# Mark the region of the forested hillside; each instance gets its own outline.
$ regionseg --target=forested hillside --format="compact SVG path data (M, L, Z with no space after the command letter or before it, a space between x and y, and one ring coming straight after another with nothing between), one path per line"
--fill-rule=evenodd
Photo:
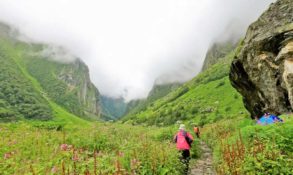
M43 88L52 99L58 104L63 107L67 110L79 116L95 119L100 115L99 93L95 86L91 82L89 78L88 69L84 63L79 60L75 60L74 62L70 63L60 63L55 61L49 60L51 58L46 58L35 56L30 56L29 54L25 56L24 61L27 69L30 74L40 83Z
M32 81L27 77L23 67L22 67L19 54L16 50L12 48L12 40L8 36L10 30L8 26L1 25L0 40L0 72L1 70L0 79L0 121L11 121L25 118L30 119L36 119L47 120L53 118L52 110L47 101L43 96L34 86Z
M49 104L49 100L53 101L64 108L68 111L82 117L97 120L100 116L101 111L99 101L99 93L96 87L91 83L87 66L84 63L77 59L71 62L58 62L54 60L62 60L62 56L54 55L50 55L44 56L42 53L48 49L48 45L28 43L21 41L17 39L17 31L4 24L0 24L0 45L1 65L0 63L1 75L1 120L6 121L19 119L23 118L48 120L53 118L52 110Z

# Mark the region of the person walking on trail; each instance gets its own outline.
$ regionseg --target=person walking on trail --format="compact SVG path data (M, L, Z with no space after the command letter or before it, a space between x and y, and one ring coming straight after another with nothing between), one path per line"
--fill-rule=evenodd
M184 124L180 124L179 130L174 137L174 141L176 144L177 149L181 154L180 159L182 163L183 163L185 167L184 169L184 173L187 174L188 172L190 156L190 151L191 145L193 141L193 139L192 135L185 130L185 126Z
M199 127L195 125L193 129L195 134L197 138L200 138L200 132Z

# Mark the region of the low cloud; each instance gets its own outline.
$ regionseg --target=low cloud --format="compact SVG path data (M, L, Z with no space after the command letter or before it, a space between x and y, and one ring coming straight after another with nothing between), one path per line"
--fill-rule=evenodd
M76 60L78 58L69 53L70 52L63 48L59 46L60 47L53 45L45 45L47 46L38 53L38 54L43 57L57 61L63 63L70 63Z
M200 71L206 51L212 42L243 37L248 26L252 22L264 11L273 0L223 0L219 1L213 0L129 0L122 1L118 0L45 0L41 1L37 0L0 0L0 20L17 27L20 32L34 42L44 42L51 46L42 54L57 55L63 52L53 45L61 46L70 54L56 58L60 61L70 61L71 55L81 58L89 67L92 80L103 95L118 97L122 96L128 100L145 97L155 81L162 83L166 83L189 80Z

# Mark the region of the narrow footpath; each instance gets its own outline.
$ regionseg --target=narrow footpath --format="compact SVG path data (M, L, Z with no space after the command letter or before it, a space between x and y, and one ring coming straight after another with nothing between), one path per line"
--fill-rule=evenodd
M191 167L190 175L216 175L216 173L214 169L213 170L212 152L212 151L205 142L201 141L200 142L200 147L202 151L202 155L201 155L200 159L197 160L195 166Z

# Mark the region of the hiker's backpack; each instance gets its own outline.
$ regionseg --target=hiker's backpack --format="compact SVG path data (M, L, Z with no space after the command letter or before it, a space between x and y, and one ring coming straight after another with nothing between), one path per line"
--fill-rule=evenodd
M184 136L186 141L191 148L191 145L193 141L189 136L188 138L187 132L184 131L183 133L183 137Z
M179 135L180 134L183 139L184 137L184 139L190 148L193 141L189 136L188 138L188 135L186 131L181 131L179 132L178 132L174 139L174 142L177 143L178 143L178 139Z

